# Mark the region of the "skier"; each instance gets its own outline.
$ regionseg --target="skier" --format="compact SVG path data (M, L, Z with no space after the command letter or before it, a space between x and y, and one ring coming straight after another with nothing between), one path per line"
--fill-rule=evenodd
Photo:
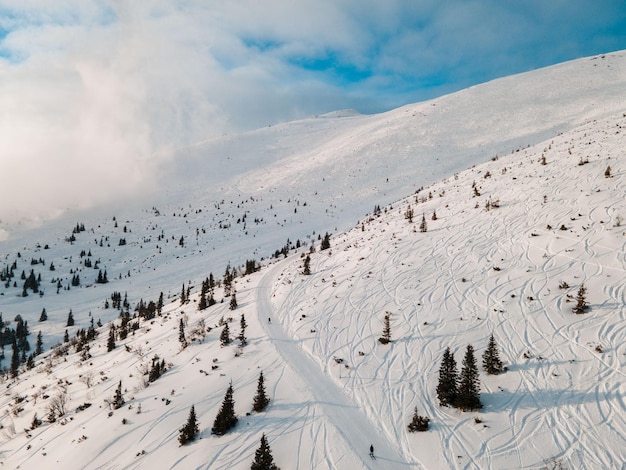
M369 454L372 459L376 458L374 456L374 449L373 445L370 445L370 452Z

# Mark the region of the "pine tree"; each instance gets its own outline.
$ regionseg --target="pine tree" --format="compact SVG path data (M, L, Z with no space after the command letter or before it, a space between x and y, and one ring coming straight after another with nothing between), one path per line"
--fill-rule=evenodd
M19 373L19 367L20 363L19 350L17 344L16 338L14 336L12 343L12 355L10 373L12 378L17 378Z
M114 409L118 409L124 405L125 401L122 394L122 384L121 380L120 380L114 396L112 404Z
M183 283L181 292L180 297L180 301L181 305L184 305L188 299L186 297L186 291L184 283Z
M187 341L185 337L184 324L184 322L182 318L181 318L179 322L179 341L183 349L187 347Z
M303 274L305 275L309 275L311 274L310 265L310 255L309 257L308 253L304 259L303 270Z
M280 470L274 463L273 456L272 456L270 447L264 434L263 433L260 443L260 447L256 451L254 460L251 465L251 470Z
M237 307L238 306L236 298L236 292L233 288L229 305L229 309L231 310L235 310Z
M383 334L378 340L381 344L387 344L391 341L391 337L390 318L391 312L386 312L384 319L384 323Z
M475 359L473 346L471 344L467 346L466 353L463 360L461 373L460 373L457 392L456 406L464 411L479 409L483 407L480 401L480 389L479 374Z
M253 410L256 412L260 412L264 410L269 405L270 399L266 395L264 383L264 377L261 371L258 381L257 386L257 391L254 397L253 402Z
M221 407L215 419L212 429L212 434L223 435L231 429L237 424L238 420L235 414L234 408L233 391L232 381L227 390Z
M224 327L220 335L220 341L222 346L226 346L226 345L230 344L231 340L230 335L228 323L225 323Z
M424 213L420 224L420 232L424 233L427 232L427 223L425 217Z
M67 322L66 326L70 327L74 325L75 322L74 321L72 310L70 309L67 320Z
M196 418L194 406L192 404L190 411L188 419L185 425L179 429L179 436L178 440L181 446L190 441L194 440L199 430Z
M208 283L208 307L210 307L216 303L215 299L214 298L215 285L215 281L214 277L212 273L209 274Z
M199 301L198 308L201 311L207 308L208 306L206 295L207 294L207 290L205 282L203 282Z
M42 335L41 331L39 331L37 337L36 343L36 347L34 355L37 356L43 353L43 346Z
M492 375L496 375L503 371L503 366L502 362L499 357L499 352L493 334L489 338L488 346L482 356L483 360L483 368L488 374Z
M164 304L163 292L160 292L160 293L157 304L157 312L160 316L161 315L163 306Z
M324 237L321 242L320 249L321 250L326 250L330 248L330 235L326 232Z
M42 322L47 320L47 315L46 310L47 309L43 308L40 316L39 321Z
M415 407L413 417L411 423L407 426L409 432L420 432L428 430L429 426L430 419L425 416L420 416L418 413L417 407Z
M68 343L69 341L69 334L67 328L64 333L64 343Z
M455 404L457 395L457 371L454 355L447 346L443 356L439 372L439 380L436 392L440 405L445 406L452 406Z
M578 314L583 314L589 310L589 305L586 299L586 294L587 290L583 283L580 287L577 294L577 301L576 305L572 308L573 313Z
M107 352L109 352L116 348L115 339L115 328L113 323L110 324L109 334L107 342Z
M247 325L244 314L241 315L240 324L240 332L237 338L240 342L240 345L243 347L247 345L247 339L245 335L245 332Z

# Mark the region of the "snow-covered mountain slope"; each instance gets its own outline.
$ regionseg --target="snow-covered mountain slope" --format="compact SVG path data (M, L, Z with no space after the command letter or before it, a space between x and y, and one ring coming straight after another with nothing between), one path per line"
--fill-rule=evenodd
M623 401L626 243L624 161L624 56L619 52L492 82L442 99L371 117L344 113L274 127L200 146L175 171L190 181L185 188L168 189L165 198L138 211L130 207L72 214L34 230L13 230L3 245L2 270L16 262L15 276L0 292L0 310L13 328L17 313L29 322L31 349L41 329L46 350L62 339L69 308L77 319L69 334L89 327L91 318L120 323L118 310L102 306L113 291L129 294L131 316L139 299L156 301L161 290L167 299L162 316L138 322L138 329L107 352L108 325L102 326L87 355L60 348L37 357L34 368L3 379L7 391L0 399L0 460L6 468L249 468L262 433L267 435L276 463L283 468L539 468L558 464L573 468L619 468L624 460L625 411ZM480 373L483 410L468 413L439 406L435 392L441 355L448 345L460 360L468 343L481 355L493 332L508 372L493 377ZM221 288L216 290L217 305L198 311L200 283L211 271L220 279L226 264L261 258L283 247L288 237L293 245L288 254L235 281L238 307L231 311ZM221 438L210 434L213 421L231 381L239 424ZM221 320L230 318L231 336L239 335L241 314L247 321L247 347L220 346ZM198 439L180 448L176 438L194 404L200 427ZM271 404L263 413L250 413L258 375L263 371ZM21 270L42 275L43 295L22 296ZM432 420L428 433L409 434L406 429L415 406ZM148 386L146 374L155 355L167 362L167 372ZM589 313L572 314L577 290L583 283L588 289ZM64 396L66 414L50 424L46 420L53 399ZM223 155L233 163L204 171L201 164L206 155ZM379 344L385 312L391 312L391 344ZM112 411L109 404L121 380L126 404ZM320 251L318 234L331 231L331 249ZM304 259L314 241L310 276L302 275ZM191 289L191 301L182 305L178 298L182 282ZM76 222L86 225L72 244L65 241ZM107 269L109 284L94 284L98 271ZM189 346L182 348L178 338L181 318ZM7 345L2 366L10 367L11 347ZM44 423L29 431L35 412ZM377 461L367 455L370 443L376 447ZM67 286L77 273L81 286ZM49 320L37 321L44 306ZM383 211L365 216L378 203ZM428 231L419 231L423 214ZM207 178L203 192L195 185Z

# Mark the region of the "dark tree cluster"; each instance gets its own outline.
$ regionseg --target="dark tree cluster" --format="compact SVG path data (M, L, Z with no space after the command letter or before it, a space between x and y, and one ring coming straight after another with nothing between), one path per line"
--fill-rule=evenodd
M460 374L457 372L456 363L454 356L449 347L445 351L442 360L439 373L439 381L436 392L440 405L457 407L463 411L474 410L482 408L482 404L480 401L480 388L479 375L474 354L474 350L472 345L468 345L464 357Z
M25 297L28 295L27 292L28 289L31 289L33 293L39 293L39 286L40 282L35 275L33 270L31 270L29 276L25 277L25 281L23 287L22 296Z
M97 275L96 282L98 284L104 284L108 283L107 271L102 272L102 270L99 270L98 277Z
M327 231L321 241L320 250L326 250L330 248L331 247L330 240L330 236Z
M210 273L209 277L205 279L202 283L200 297L199 305L198 306L199 310L203 310L216 304L214 296L215 286L215 281L212 273Z
M148 374L148 381L151 383L157 380L165 373L166 369L166 364L164 359L158 360L160 359L157 354L152 358L152 362L150 370Z
M141 299L135 310L138 316L144 320L150 320L155 318L157 313L157 305L152 301L147 302L149 303L144 303L143 299Z

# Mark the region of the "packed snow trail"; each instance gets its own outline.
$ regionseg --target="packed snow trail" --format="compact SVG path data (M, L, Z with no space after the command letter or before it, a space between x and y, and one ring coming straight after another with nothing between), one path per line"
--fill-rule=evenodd
M275 272L280 269L280 265L270 268L260 281L257 296L257 305L260 322L264 324L269 337L286 364L292 367L305 383L318 405L324 409L324 414L362 462L364 468L388 469L409 468L425 468L418 462L408 462L399 451L375 425L369 421L365 414L346 397L340 388L327 377L319 367L302 349L295 340L287 335L278 321L267 321L272 318L271 288L276 277ZM369 455L370 444L374 446L376 459L371 459Z

